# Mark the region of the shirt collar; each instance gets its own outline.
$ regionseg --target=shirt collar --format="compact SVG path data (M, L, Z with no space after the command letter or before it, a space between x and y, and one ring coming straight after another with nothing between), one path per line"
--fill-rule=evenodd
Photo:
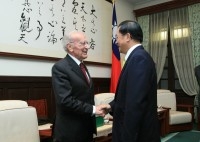
M81 61L76 58L75 57L68 53L68 55L78 64L76 65L80 65Z
M127 52L125 56L125 61L126 61L133 50L137 47L141 45L142 44L137 44L133 46L127 51Z

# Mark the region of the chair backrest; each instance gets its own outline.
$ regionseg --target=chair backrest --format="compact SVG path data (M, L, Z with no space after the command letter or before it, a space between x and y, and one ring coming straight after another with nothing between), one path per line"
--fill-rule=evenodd
M5 107L5 103L4 101L0 101L0 107L4 106L4 109L1 108L0 113L0 131L1 129L0 136L0 142L40 142L38 127L37 117L35 108L26 106L22 107L23 106L19 105L15 109L13 105L11 108L8 104L11 102L9 101L8 100L7 108ZM25 105L27 103L20 103L19 101L19 104L23 104Z
M10 109L15 108L23 108L28 106L27 102L26 101L18 100L1 100L0 103L0 110Z
M176 97L174 92L164 92L162 93L158 93L157 96L157 105L159 106L171 108L170 110L172 110L176 111Z
M95 94L94 98L95 104L95 105L106 104L110 103L114 98L114 95L116 94L112 93L98 93L100 94Z
M31 106L35 107L36 109L37 115L39 119L42 118L48 118L48 112L47 103L46 99L38 99L36 100L27 100L28 105Z
M170 90L164 89L157 89L157 94L161 93L165 93L172 92Z

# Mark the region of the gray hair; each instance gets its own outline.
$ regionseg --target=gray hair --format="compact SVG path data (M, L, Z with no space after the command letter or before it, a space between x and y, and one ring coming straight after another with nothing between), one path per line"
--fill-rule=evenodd
M72 40L72 34L77 33L81 33L77 31L72 31L70 32L65 32L65 33L62 40L62 44L65 51L68 52L66 47L68 43L69 44Z
M67 32L65 32L65 33L62 40L62 44L65 51L67 51L67 47L66 49L67 45L68 44L69 44L71 40L71 34Z

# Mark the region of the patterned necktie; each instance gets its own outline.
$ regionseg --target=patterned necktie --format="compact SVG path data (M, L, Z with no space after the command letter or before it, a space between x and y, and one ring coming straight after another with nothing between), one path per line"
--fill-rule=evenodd
M80 67L86 79L88 84L90 83L89 79L86 73L86 68L84 64L82 63L80 63Z

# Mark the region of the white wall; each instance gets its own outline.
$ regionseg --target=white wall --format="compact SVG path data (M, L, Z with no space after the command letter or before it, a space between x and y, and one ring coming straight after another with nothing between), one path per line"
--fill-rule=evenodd
M5 76L48 76L46 77L51 76L51 69L53 65L56 62L50 61L38 60L24 59L18 58L4 57L0 57L0 64L1 68L0 71L0 75ZM88 69L90 72L92 77L110 77L110 69L111 68L102 66L96 65L87 65Z
M1 57L0 55L0 68L1 66L0 72L0 76L48 76L46 77L51 76L51 69L54 63L53 61L36 60L30 59L19 58L5 57ZM129 19L129 20L134 19L132 11L133 9L132 5L130 3L126 2L123 0L118 0L116 3L116 10L118 23L122 22L121 21ZM102 77L109 78L110 76L110 67L108 66L92 65L88 65L88 68L92 77ZM112 18L110 23L112 24ZM111 14L112 16L112 12L111 10Z
M133 4L125 1L126 0L118 0L114 3L116 4L116 8L117 20L118 24L123 21L126 20L134 20L135 18L133 14Z
M0 57L0 67L1 65L0 74L2 76L51 76L51 69L54 63L55 62L40 60L35 60L20 58L4 57Z

